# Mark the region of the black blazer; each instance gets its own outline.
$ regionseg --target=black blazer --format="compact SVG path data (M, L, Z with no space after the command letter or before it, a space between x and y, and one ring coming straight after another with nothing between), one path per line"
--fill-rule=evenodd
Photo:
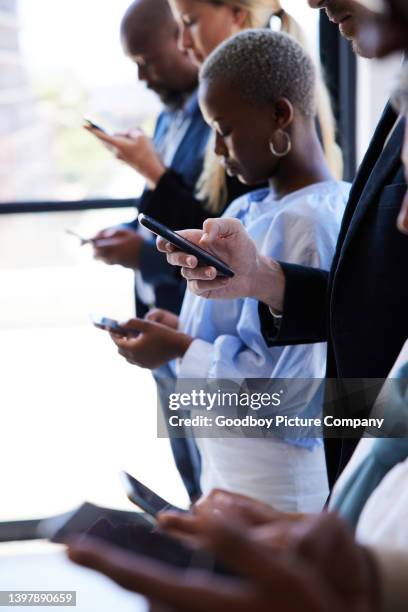
M397 116L388 104L354 182L346 209L332 266L330 272L283 264L287 284L284 302L284 314L279 332L275 328L274 321L266 307L260 304L261 323L264 336L270 346L328 341L327 378L386 378L408 335L408 238L397 230L396 223L402 200L407 189L402 162L400 158L405 124L404 120L399 120L396 126ZM346 440L341 446L334 441L326 441L330 482L334 482L338 472L347 462L356 444L356 440ZM371 404L360 406L361 415L368 414ZM390 141L386 140L395 126Z

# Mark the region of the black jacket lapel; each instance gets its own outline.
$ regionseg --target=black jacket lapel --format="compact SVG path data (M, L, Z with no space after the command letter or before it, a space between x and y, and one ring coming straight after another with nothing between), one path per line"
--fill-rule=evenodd
M377 197L387 184L388 177L391 173L401 162L401 154L405 125L404 121L402 118L398 124L388 143L379 157L370 174L366 177L366 181L353 214L350 220L348 230L344 238L341 252L344 253L354 236L368 209L372 204L376 202Z
M342 244L347 233L349 231L350 223L368 180L383 151L386 140L390 133L395 123L397 116L389 103L388 103L374 134L367 152L361 164L351 189L349 199L341 227L338 243L338 247Z

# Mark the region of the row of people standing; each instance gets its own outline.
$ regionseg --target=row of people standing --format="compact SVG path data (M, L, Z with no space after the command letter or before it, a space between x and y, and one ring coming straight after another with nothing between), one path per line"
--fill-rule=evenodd
M159 119L154 140L156 151L141 133L113 137L93 132L147 177L147 188L138 204L139 210L151 215L173 229L200 227L206 218L217 215L239 196L262 186L268 189L268 182L275 173L287 173L279 193L268 192L251 204L244 200L230 212L252 223L259 217L263 217L256 230L258 241L267 241L265 251L301 264L329 267L348 190L346 185L336 183L334 178L341 174L341 154L335 142L335 128L328 95L318 70L314 70L305 54L303 70L298 76L304 95L304 105L297 104L295 123L302 114L309 120L308 133L296 133L289 158L297 160L289 166L285 152L287 148L286 131L277 127L262 160L253 158L251 162L264 164L261 172L250 169L244 179L218 161L223 152L203 122L195 93L189 92L189 99L179 93L177 110L165 111ZM174 76L174 63L168 63L170 46L179 59L181 68L186 72L186 59L177 48L176 30L173 14L177 18L182 48L198 67L221 42L248 28L266 26L273 15L279 14L283 28L302 38L300 28L277 4L260 0L235 0L220 2L172 1L173 15L166 1L139 1L132 4L122 24L122 35L126 52L138 64L141 77L166 100L162 90L167 68ZM230 353L231 367L223 370L203 368L202 354L195 354L196 341L184 361L190 363L189 376L199 379L208 376L279 377L322 378L324 374L325 345L269 350L265 344L247 351L247 359L241 360L248 334L259 335L256 314L236 306L232 318L221 317L217 309L190 305L187 300L183 311L190 311L190 322L182 323L183 330L217 350L216 339L220 339L221 353L229 354L228 341L221 342L226 331L236 327L235 355ZM137 315L144 316L152 306L178 314L185 286L184 280L160 258L150 240L136 222L130 227L108 228L96 236L95 254L109 263L122 263L136 269L136 293ZM273 486L265 487L264 481L269 455L274 450L274 444L251 441L247 452L258 458L259 470L254 470L246 485L240 486L231 467L235 458L242 456L243 442L237 445L233 456L224 457L222 452L233 447L221 440L218 450L212 445L209 455L217 454L227 470L211 474L200 482L202 454L207 455L202 444L200 455L191 439L172 439L171 443L177 465L191 498L200 496L202 482L206 482L205 491L218 484L260 497L275 503ZM327 494L324 459L319 443L310 441L284 449L293 455L292 460L306 465L310 461L311 477L321 485L313 488L316 492L316 504L322 505ZM310 192L309 214L316 224L310 231L300 221L296 232L289 231L291 221L284 210L271 224L276 211L274 199L299 191L299 198L308 201L308 194L299 190L308 188ZM165 414L169 411L166 402L175 380L175 371L162 367L155 375ZM238 120L249 129L241 135L250 158L252 123L242 115ZM284 94L291 79L289 71L298 65L294 59L291 66L283 60L281 65L287 80L278 85ZM163 366L167 360L154 343L150 342L147 354L156 353L154 364ZM272 76L265 70L252 79L269 82L270 96L275 96ZM175 319L155 310L146 316L158 322L170 321L177 326ZM288 508L298 508L296 489L301 474L294 480ZM249 366L254 357L266 360L262 371ZM326 224L320 202L333 214L331 223ZM146 23L146 14L150 15L148 22L160 37L139 24ZM257 128L261 138L268 132L265 122ZM230 111L237 101L227 96L225 100ZM193 104L195 109L194 119L185 117ZM325 149L326 162L316 136L316 130ZM214 353L213 359L221 364L225 356ZM286 234L282 246L277 239L280 232ZM308 236L301 248L300 233ZM296 210L296 198L292 198L291 206ZM244 327L244 337L238 332L240 325ZM200 164L204 170L198 180ZM316 190L310 187L322 182Z
M249 499L217 492L197 507L195 515L163 517L162 525L204 538L242 577L235 580L215 579L211 573L185 575L163 566L145 565L143 559L126 557L117 550L90 542L71 550L71 559L100 570L131 589L141 592L175 610L271 609L324 611L329 610L405 611L407 607L406 571L408 566L406 516L407 440L390 440L360 445L343 483L338 485L333 504L355 529L365 546L355 543L333 514L319 519L278 512ZM406 264L407 238L397 233L396 224L407 233L407 188L401 156L408 102L405 69L397 93L397 113L388 106L354 185L345 213L330 280L326 271L275 260L252 238L250 225L245 227L235 219L207 220L202 231L185 232L186 236L217 253L235 270L233 280L215 279L215 270L199 268L194 258L176 252L162 240L158 247L168 254L169 262L182 268L191 290L204 299L234 299L259 301L264 340L273 346L330 340L329 366L338 374L364 376L363 372L376 372L385 379L406 340L406 287L402 281ZM267 90L264 83L277 85L276 76L255 88L241 68L245 66L253 77L254 58L267 57L267 43L272 45L273 35L253 32L237 37L215 52L203 68L201 98L206 117L214 120L235 88L236 103L261 101ZM382 53L394 48L407 47L408 15L403 0L387 0L391 13L379 19L352 0L309 0L309 5L323 9L360 51ZM262 167L260 151L255 147L257 164L251 165L252 159L241 157L244 148L238 147L236 126L230 113L231 133L216 126L219 151L239 168L241 178L248 169ZM136 349L139 342L147 349L150 343L165 344L170 355L172 333L146 321L146 326L134 321L142 336L136 344L118 343L129 359L143 359ZM398 380L395 396L385 397L385 409L396 407L405 419L408 405L407 376L408 346L404 347L391 375ZM344 444L340 461L328 444L329 468L333 479L351 451ZM300 103L293 92L288 98L295 108L305 108L305 94ZM263 191L255 195L252 206L268 200ZM224 524L210 520L214 512L225 517ZM260 123L251 116L254 132ZM239 525L239 531L231 528L227 521ZM326 317L323 302L329 297ZM351 330L350 313L356 317ZM276 205L286 197L269 201ZM244 55L251 48L250 61ZM384 320L384 313L389 313L390 321ZM256 111L263 114L262 103ZM404 161L408 137L403 149Z

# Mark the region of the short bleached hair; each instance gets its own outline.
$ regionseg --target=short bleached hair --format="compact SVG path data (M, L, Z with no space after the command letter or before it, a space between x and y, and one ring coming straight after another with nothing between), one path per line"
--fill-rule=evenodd
M203 64L200 73L200 81L222 80L238 90L248 101L257 106L262 106L282 98L288 99L296 110L305 117L312 118L316 116L316 72L311 57L292 37L284 33L272 31L268 29L252 29L240 33L227 40L214 50Z

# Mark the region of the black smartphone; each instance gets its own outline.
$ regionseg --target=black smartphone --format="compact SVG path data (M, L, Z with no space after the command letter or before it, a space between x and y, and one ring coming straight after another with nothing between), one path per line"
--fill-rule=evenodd
M99 131L105 134L108 132L103 128L96 124L94 122L87 118L84 118L84 120L88 127L90 127Z
M152 517L156 517L159 512L166 510L181 512L187 512L184 510L171 504L155 493L150 489L125 471L122 471L120 474L128 499Z
M122 327L116 320L111 319L97 315L92 315L91 319L94 326L105 331L116 333L122 336L129 337L137 337L140 332L127 328Z
M163 238L182 251L194 256L198 259L199 265L204 266L209 266L213 267L217 270L218 275L230 278L234 277L234 272L221 260L210 253L192 243L171 230L167 227L154 219L142 213L138 217L139 222L153 233Z

